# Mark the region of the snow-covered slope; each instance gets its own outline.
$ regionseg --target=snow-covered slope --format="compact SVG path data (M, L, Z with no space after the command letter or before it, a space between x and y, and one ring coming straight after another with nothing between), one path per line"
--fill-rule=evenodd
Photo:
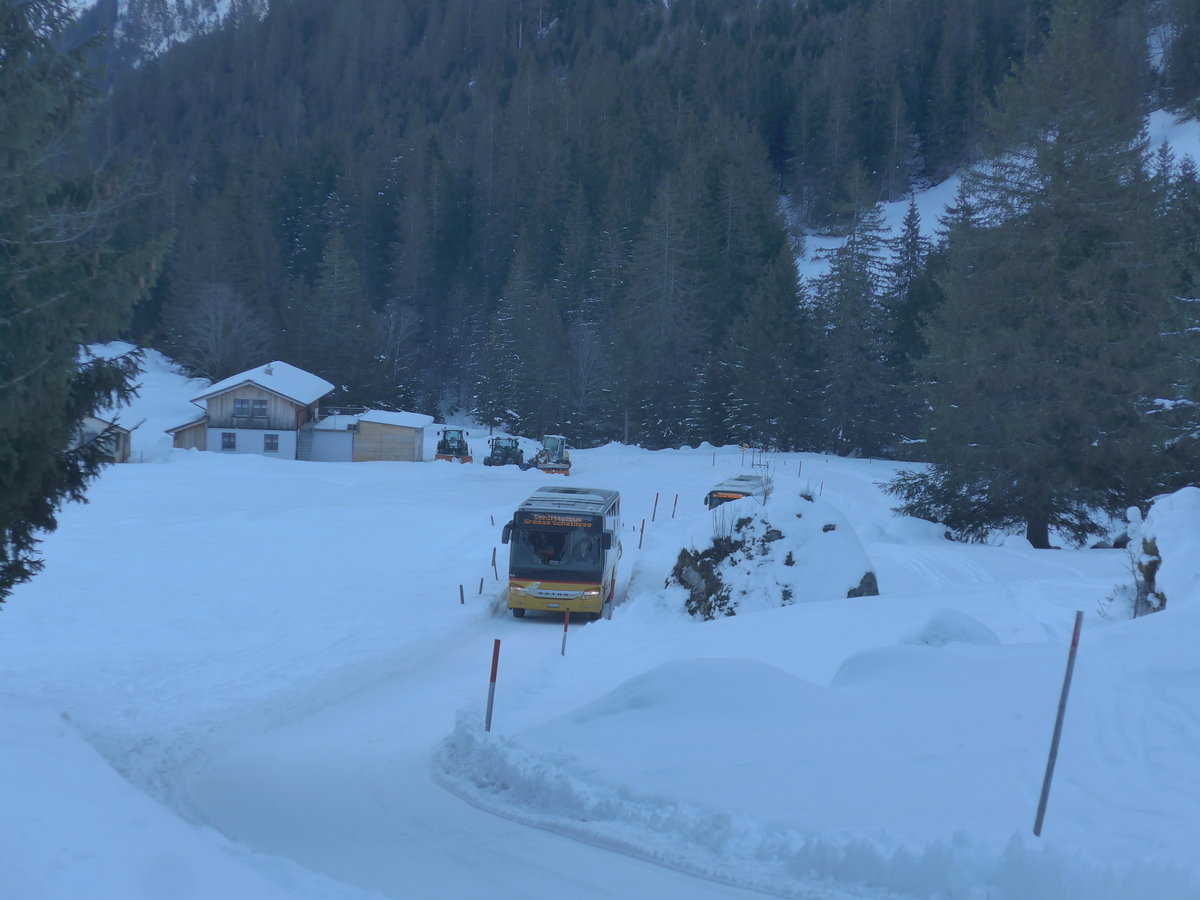
M951 544L933 524L893 517L877 484L896 470L887 462L786 453L771 460L776 490L760 514L794 515L791 497L815 492L856 540L815 557L797 531L789 583L814 582L863 553L879 578L879 597L808 599L702 623L683 614L683 589L664 585L679 552L714 533L704 492L749 463L736 447L650 452L616 445L575 452L571 483L620 489L625 523L618 605L612 618L578 627L550 618L513 619L503 608L504 550L498 532L519 501L552 476L506 468L428 463L307 463L164 449L158 429L187 418L196 389L152 355L131 418L138 463L111 468L45 543L46 571L16 592L0 617L0 785L8 836L0 845L5 897L51 900L86 897L428 898L750 897L749 889L802 898L1192 898L1199 895L1200 667L1194 555L1164 561L1173 589L1166 612L1132 621L1109 599L1130 576L1125 552ZM1076 609L1085 624L1043 838L1031 834ZM1194 503L1163 501L1149 517L1166 553L1197 539ZM501 640L493 729L483 730L491 653Z

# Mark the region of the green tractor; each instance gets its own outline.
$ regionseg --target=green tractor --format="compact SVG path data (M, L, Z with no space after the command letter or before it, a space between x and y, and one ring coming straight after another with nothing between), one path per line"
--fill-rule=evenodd
M435 455L435 460L459 461L461 463L469 463L473 461L466 438L469 434L462 429L454 428L445 428L440 432Z
M514 437L492 437L489 442L490 452L484 459L484 466L494 466L515 465L522 469L525 468L523 452L520 447L518 440Z

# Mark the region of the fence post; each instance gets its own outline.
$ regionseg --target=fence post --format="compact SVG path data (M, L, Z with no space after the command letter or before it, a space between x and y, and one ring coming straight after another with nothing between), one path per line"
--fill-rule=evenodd
M562 642L561 655L565 657L565 652L567 640L567 635L569 623L570 610L569 608L564 611L564 625Z
M671 516L673 520L675 517L679 494L676 492L672 508L672 514Z
M465 605L465 599L464 588L462 584L459 585L460 601L460 605Z
M1079 639L1083 613L1077 610L1066 670L1056 718L1048 761L1033 830L1034 835L1040 837L1058 750L1073 671Z
M652 514L651 521L654 522L656 518L657 507L659 500L659 492L656 492L655 498L652 510Z
M642 549L643 540L644 536L644 530L645 520L644 517L641 521L641 525L639 535L639 541L638 548Z
M493 708L496 685L498 665L498 660L501 641L497 637L494 641L493 655L492 658L488 697L485 722L485 731L490 732L491 728Z

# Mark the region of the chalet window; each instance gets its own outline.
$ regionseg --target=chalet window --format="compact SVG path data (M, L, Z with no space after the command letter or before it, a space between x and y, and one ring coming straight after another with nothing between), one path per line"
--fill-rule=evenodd
M222 432L221 437L221 449L224 451L231 451L236 450L236 432Z
M264 444L263 448L264 452L278 452L279 448L279 434L264 434Z
M250 416L250 402L248 398L234 398L234 416Z
M255 399L253 402L253 416L265 418L268 414L268 402L264 399Z

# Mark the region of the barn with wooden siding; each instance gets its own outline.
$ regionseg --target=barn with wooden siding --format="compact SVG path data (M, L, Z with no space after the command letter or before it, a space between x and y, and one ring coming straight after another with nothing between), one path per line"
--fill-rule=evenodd
M359 416L353 439L353 461L393 460L398 461L422 461L424 452L424 429L433 423L434 417L415 413L368 410Z
M107 455L112 462L121 463L129 461L131 454L131 430L110 421L93 416L86 416L81 426L79 437L80 444L98 441L104 446Z
M194 449L203 450L207 449L207 418L202 416L191 421L167 430L173 440L173 447L177 449Z

